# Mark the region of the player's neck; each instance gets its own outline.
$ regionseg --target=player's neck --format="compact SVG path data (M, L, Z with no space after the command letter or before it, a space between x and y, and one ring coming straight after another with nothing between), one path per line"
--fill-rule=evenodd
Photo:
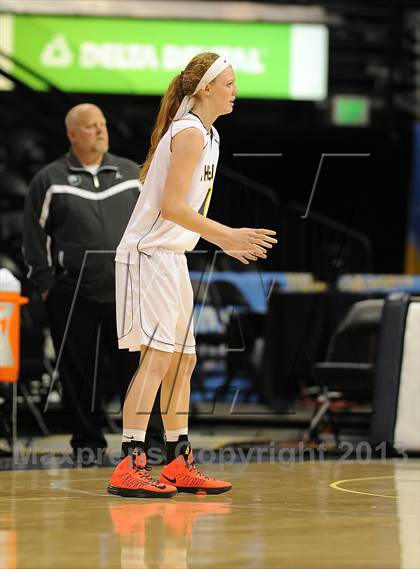
M195 105L191 112L200 119L207 131L210 132L213 122L216 120L217 116L216 116L208 110L204 108L199 105Z

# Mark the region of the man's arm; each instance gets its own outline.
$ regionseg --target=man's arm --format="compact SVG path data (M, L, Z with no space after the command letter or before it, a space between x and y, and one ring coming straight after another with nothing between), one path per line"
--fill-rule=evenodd
M163 217L194 232L198 233L205 239L219 246L228 254L246 264L259 258L266 258L266 250L278 241L271 236L275 235L275 231L263 229L237 228L232 228L205 217L194 210L186 203L186 196L191 183L192 177L203 148L203 135L196 128L189 128L182 131L172 139L172 152L167 179L165 186L161 211Z
M45 226L47 220L42 217L42 210L45 202L47 189L46 185L41 174L37 174L31 182L25 201L24 212L23 245L23 252L24 260L29 270L28 275L29 280L33 283L40 292L43 298L45 299L54 281L54 274L49 252L48 234Z

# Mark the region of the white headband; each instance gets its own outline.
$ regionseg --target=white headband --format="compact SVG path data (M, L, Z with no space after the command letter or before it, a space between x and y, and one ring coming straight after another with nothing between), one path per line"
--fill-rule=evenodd
M177 120L183 117L191 110L194 105L194 97L200 90L204 88L216 77L227 68L230 64L228 60L225 57L219 56L207 70L199 82L196 88L191 96L185 95L175 115L173 120Z

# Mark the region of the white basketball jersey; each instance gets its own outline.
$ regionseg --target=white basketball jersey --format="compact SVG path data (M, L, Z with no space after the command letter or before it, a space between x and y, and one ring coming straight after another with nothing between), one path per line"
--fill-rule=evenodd
M164 189L169 167L171 152L170 146L172 138L184 129L194 127L201 131L204 139L202 155L193 174L186 201L194 210L206 216L210 202L219 153L219 135L214 127L208 133L200 118L189 112L185 117L172 123L168 130L159 142L149 168L142 190L121 241L117 249L116 261L133 264L137 263L138 252L151 252L154 248L159 247L182 252L192 250L198 242L200 235L162 217L161 210Z

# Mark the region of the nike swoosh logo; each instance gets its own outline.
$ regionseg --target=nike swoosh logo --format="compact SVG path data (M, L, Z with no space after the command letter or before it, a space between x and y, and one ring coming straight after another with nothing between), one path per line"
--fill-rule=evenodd
M134 438L134 436L128 436L124 435L124 438L131 440L135 439Z
M172 479L162 474L162 477L169 481L169 482L173 484L176 483L176 478L174 478Z

